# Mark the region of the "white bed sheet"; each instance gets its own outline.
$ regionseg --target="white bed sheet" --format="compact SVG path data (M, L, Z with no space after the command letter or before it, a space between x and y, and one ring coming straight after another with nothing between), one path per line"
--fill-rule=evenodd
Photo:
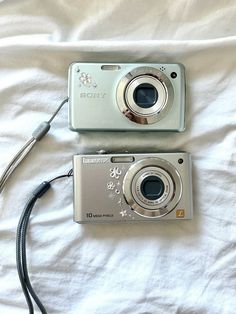
M57 106L67 95L67 70L70 63L76 60L91 61L126 61L179 62L185 64L187 79L187 130L181 134L128 134L90 134L79 136L67 129L67 109L63 109L55 120L49 134L35 148L27 159L14 174L0 198L0 314L20 314L27 313L26 305L17 276L15 261L15 235L17 223L27 197L34 187L42 181L70 170L72 155L79 152L93 152L100 149L116 151L158 151L166 149L191 151L193 158L194 219L190 221L180 221L140 224L77 225L72 220L72 179L59 180L43 199L39 201L34 211L29 230L28 253L29 269L33 284L49 313L84 314L146 314L150 313L221 314L236 314L236 258L235 137L236 105L235 101L236 39L236 1L143 1L125 0L101 1L31 0L17 1L0 1L0 100L1 169L28 138L40 121L48 119Z

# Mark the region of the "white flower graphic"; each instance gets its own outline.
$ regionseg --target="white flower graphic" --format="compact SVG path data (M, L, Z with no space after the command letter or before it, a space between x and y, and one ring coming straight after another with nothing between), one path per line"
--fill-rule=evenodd
M107 189L109 190L113 190L115 188L115 184L113 182L109 182L108 184L107 182Z
M121 210L120 214L121 214L122 217L126 217L127 215L127 211L125 210Z
M110 177L117 179L119 179L120 176L122 172L121 171L118 167L114 167L113 169L110 169Z
M87 85L91 83L91 78L90 74L84 72L82 73L81 74L80 78L79 78L81 82L85 85Z

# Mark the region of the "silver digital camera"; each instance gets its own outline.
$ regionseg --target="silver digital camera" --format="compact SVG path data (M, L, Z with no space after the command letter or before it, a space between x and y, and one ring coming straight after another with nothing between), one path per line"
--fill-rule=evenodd
M143 221L151 221L177 219L192 219L192 189L191 166L191 158L189 154L184 152L177 153L125 154L83 155L75 155L73 160L74 178L74 220L79 223L118 222Z
M81 63L77 62L72 64L69 69L69 76L68 80L69 84L68 92L69 102L69 125L72 130L77 131L147 131L184 131L185 125L185 77L183 65L179 64L130 63Z

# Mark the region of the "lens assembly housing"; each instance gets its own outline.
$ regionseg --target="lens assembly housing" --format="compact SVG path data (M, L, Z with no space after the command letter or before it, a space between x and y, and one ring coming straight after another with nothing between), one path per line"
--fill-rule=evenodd
M117 103L120 110L127 118L134 122L141 124L153 124L164 117L173 104L174 94L173 86L167 76L162 72L155 68L149 67L138 67L131 71L125 76L120 81L117 88Z
M147 158L139 161L132 166L130 168L126 174L123 185L123 194L129 206L138 214L145 217L160 217L166 215L176 207L182 195L182 182L178 171L168 162L162 159Z

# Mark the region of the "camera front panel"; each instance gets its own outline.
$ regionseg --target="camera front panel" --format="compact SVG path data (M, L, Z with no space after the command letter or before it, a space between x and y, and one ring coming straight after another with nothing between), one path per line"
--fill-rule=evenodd
M74 156L74 220L80 223L113 222L146 221L151 221L175 219L192 219L192 194L191 171L191 162L190 155L186 153L163 153L161 154L153 154L85 155L78 155Z
M161 131L184 131L185 103L185 82L184 67L179 64L156 64L124 63L120 64L88 63L74 63L70 66L69 73L69 124L71 129L75 131L89 130L93 131L97 130L102 131L114 130L119 131L125 130L140 131L144 130Z

